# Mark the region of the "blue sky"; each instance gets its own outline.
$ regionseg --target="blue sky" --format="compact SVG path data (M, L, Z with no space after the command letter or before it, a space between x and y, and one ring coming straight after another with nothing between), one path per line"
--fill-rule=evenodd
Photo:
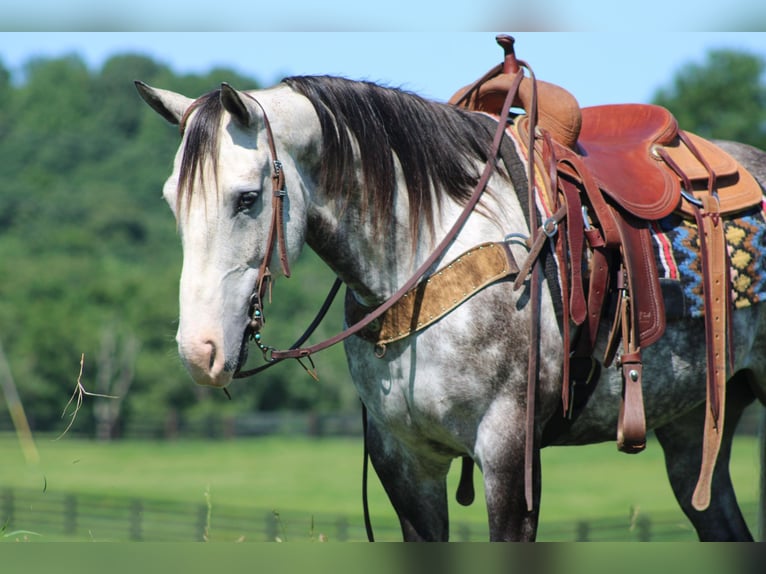
M49 57L78 53L93 67L98 67L111 55L129 52L145 54L165 63L178 72L203 72L214 66L226 66L268 85L289 74L335 74L402 87L437 100L445 100L461 86L472 81L501 60L502 52L495 42L495 32L403 32L393 33L289 32L125 33L8 32L0 34L0 61L15 74L20 74L24 63L37 56ZM572 92L583 106L612 103L649 101L658 87L667 85L680 66L690 62L702 62L709 49L732 48L758 54L766 60L766 33L681 33L668 45L665 32L561 33L509 32L516 38L517 55L531 64L538 78L560 84Z
M383 2L365 2L357 0L269 0L227 0L223 2L196 2L192 0L33 0L29 1L7 0L0 5L0 30L68 30L231 31L339 31L348 30L371 31L474 31L502 29L553 31L601 31L632 32L638 30L665 32L664 44L672 43L672 35L679 30L698 31L758 30L766 26L766 5L760 0L730 0L704 3L697 0L642 0L638 2L623 2L611 0L476 0L457 2L430 0L387 0Z

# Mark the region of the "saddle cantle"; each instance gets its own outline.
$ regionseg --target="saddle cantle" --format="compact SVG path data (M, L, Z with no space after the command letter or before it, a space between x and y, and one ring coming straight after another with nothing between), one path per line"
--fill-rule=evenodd
M592 356L601 320L608 304L608 291L617 295L604 363L609 366L620 343L623 349L619 361L623 378L623 395L618 421L618 448L626 452L640 452L645 446L646 427L641 390L642 375L641 351L662 337L665 327L664 303L649 233L649 224L676 212L694 220L699 230L707 349L707 404L700 477L692 499L695 509L704 510L710 502L710 482L722 436L731 302L728 253L721 218L761 204L764 192L751 174L722 149L709 141L680 129L674 116L663 107L641 104L612 105L580 108L575 98L561 87L532 78L517 79L527 65L515 59L512 37L496 37L505 54L504 62L453 96L449 103L496 115L510 88L519 85L513 104L526 112L509 125L509 132L534 168L532 175L548 222L530 221L530 228L549 226L554 218L562 231L555 235L555 253L561 272L564 346L570 361ZM565 359L562 394L563 414L571 413L569 366ZM579 333L570 339L568 318L579 327ZM523 272L532 266L527 261L515 283L518 287L524 280ZM539 255L539 245L532 243L530 259ZM530 124L536 126L530 139Z

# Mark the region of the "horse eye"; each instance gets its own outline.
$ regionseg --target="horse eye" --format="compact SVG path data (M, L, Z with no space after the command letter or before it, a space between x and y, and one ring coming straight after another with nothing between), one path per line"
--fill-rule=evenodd
M237 213L249 210L254 204L257 200L260 194L260 191L246 191L239 194L237 200L236 209Z

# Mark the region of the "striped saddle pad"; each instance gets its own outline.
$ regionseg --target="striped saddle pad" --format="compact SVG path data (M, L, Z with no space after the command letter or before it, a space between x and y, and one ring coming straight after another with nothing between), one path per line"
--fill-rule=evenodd
M651 224L652 237L661 283L682 295L682 306L666 305L667 318L704 317L704 304L698 230L695 223L676 214L672 214ZM735 217L724 219L726 241L730 260L732 298L733 308L744 308L766 299L766 202L762 202L760 206Z

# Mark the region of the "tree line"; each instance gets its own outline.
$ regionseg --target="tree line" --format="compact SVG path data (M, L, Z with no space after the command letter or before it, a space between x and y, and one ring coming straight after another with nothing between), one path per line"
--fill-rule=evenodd
M317 384L296 365L278 365L257 378L232 385L233 400L193 384L177 358L174 339L178 312L177 298L182 256L173 216L161 197L162 184L171 171L173 157L180 141L177 128L165 123L140 100L132 84L135 79L192 96L204 94L225 80L243 89L259 88L259 82L228 69L215 69L205 74L180 75L148 57L128 54L110 57L99 70L90 70L79 56L30 60L17 80L0 64L0 339L32 428L45 432L62 429L61 412L75 387L83 354L82 386L89 392L122 397L118 400L86 397L75 427L82 432L95 432L100 423L102 436L119 434L134 421L156 421L159 428L171 411L175 416L202 417L213 412L233 413L254 410L342 410L356 408L355 395L340 348L317 358L321 379ZM272 344L289 346L309 322L334 277L317 259L306 253L296 270L300 280L279 281L268 333ZM341 327L338 313L318 335Z
M179 140L177 129L165 123L140 100L131 84L135 79L192 96L201 95L226 81L242 89L259 88L259 81L221 67L202 74L180 74L147 56L129 54L115 55L94 71L77 55L29 60L17 78L3 65L0 52L0 340L33 430L54 432L62 428L61 412L76 384L83 355L82 387L94 393L119 396L118 400L87 397L77 423L78 431L116 437L138 422L155 421L160 428L168 416L202 417L221 412L233 414L255 410L288 410L343 411L357 408L357 400L340 347L318 355L320 382L315 382L293 363L280 364L256 379L233 384L231 402L222 393L194 386L180 364L174 344L181 251L173 217L161 198L162 184L170 172ZM761 56L720 49L707 55L707 61L686 65L653 99L674 111L682 126L705 136L738 139L766 149L766 87L763 82L764 60ZM287 347L311 320L334 276L310 253L305 254L296 271L297 280L280 280L268 328L270 343ZM338 304L317 336L328 335L342 327Z

